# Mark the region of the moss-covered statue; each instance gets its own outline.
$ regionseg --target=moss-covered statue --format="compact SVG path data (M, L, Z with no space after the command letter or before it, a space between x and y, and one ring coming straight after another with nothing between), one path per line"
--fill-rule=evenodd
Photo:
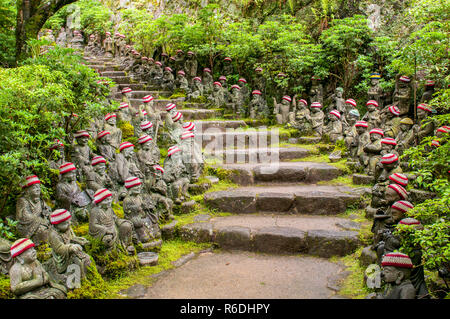
M329 136L331 143L335 143L340 140L343 140L343 128L342 124L341 117L342 116L340 112L336 110L333 110L329 113L328 118L329 122L328 123L324 128L323 130L323 134L325 134Z
M363 166L363 162L364 148L369 142L370 144L370 135L368 131L368 123L365 121L357 121L355 124L356 129L357 133L357 136L353 141L351 145L351 154L353 154L352 158L357 159L357 160L360 165Z
M133 225L133 243L140 243L146 246L145 244L161 239L161 233L158 222L158 217L155 211L155 204L152 198L146 194L145 195L141 192L142 188L142 181L137 177L130 177L125 182L125 187L127 190L127 194L123 201L123 207L125 219L129 220Z
M91 138L88 132L84 130L75 132L74 136L77 142L76 144L72 146L71 158L73 162L78 169L78 177L80 181L84 181L84 179L91 170L90 164L90 160L93 158L94 154L88 144L88 140Z
M323 105L319 102L312 102L311 107L311 117L310 115L311 122L311 126L314 132L315 137L316 136L321 137L323 133L324 117L325 117L324 113L321 109Z
M232 64L232 59L229 57L225 57L223 61L223 66L222 73L226 76L228 76L234 74L234 68Z
M206 96L210 95L213 90L213 84L214 80L212 74L212 72L210 68L204 68L203 71L202 78L204 95Z
M119 175L121 186L125 183L126 179L132 176L136 176L140 178L145 177L139 167L138 161L136 155L134 151L134 144L127 142L123 142L119 147L120 153L116 155L117 169Z
M246 111L244 107L244 103L242 95L240 86L235 84L231 86L231 97L230 95L232 111L236 114L240 115L241 117L245 117L246 113Z
M367 92L368 98L368 100L375 100L382 108L382 100L383 92L381 87L379 83L381 76L379 73L371 73L370 78L370 83L369 88Z
M74 265L78 268L80 277L78 279L80 280L84 278L88 268L91 264L90 256L83 251L83 246L87 244L88 240L83 237L77 237L74 233L71 227L71 213L65 209L57 209L51 214L50 219L52 226L49 233L49 244L52 249L51 270L50 275L53 276L56 281L64 285L69 289L74 287L69 283L68 285L68 276L77 270L72 269L72 265Z
M267 119L270 114L270 113L269 109L265 100L262 96L262 92L258 90L254 90L252 93L252 99L249 104L249 117L253 119Z
M327 109L336 110L341 114L341 121L344 122L346 121L347 112L345 100L343 96L344 91L342 87L338 87L335 89L335 93L332 94L327 100L331 102Z
M202 83L202 79L199 77L194 77L192 80L191 89L187 96L187 100L198 99L199 97L204 95L204 88Z
M400 112L400 116L404 116L405 115L409 112L411 95L410 78L406 76L403 76L399 77L396 83L396 87L393 94L393 104L397 106L399 108Z
M183 130L182 125L183 125L182 114L178 111L174 113L173 112L171 117L169 114L169 119L166 118L166 124L167 132L169 136L171 142L175 143L179 143L180 142L180 138Z
M408 118L403 118L400 122L400 128L398 136L396 137L397 143L396 150L400 156L401 155L402 155L404 150L405 150L415 145L416 140L415 133L413 129L413 127L414 123L412 119Z
M80 222L87 221L89 217L90 208L92 200L91 195L88 191L82 191L76 179L76 167L71 161L60 166L59 172L60 174L60 180L56 186L56 205L59 207L64 208L73 213L73 222L76 226Z
M244 78L239 78L238 83L241 89L240 92L242 96L243 102L247 106L249 102L251 97L251 91L247 83L247 80Z
M434 87L435 89L435 81L431 80L427 80L425 84L425 90L420 100L420 103L427 103L432 99L435 92Z
M297 99L297 94L293 98L293 107L292 112L289 113L289 118L288 122L289 126L297 129L304 134L306 134L311 131L311 118L310 116L311 112L308 107L308 102L304 99Z
M433 136L435 125L433 121L428 121L427 117L431 116L432 112L432 111L431 107L423 103L422 103L417 106L417 116L418 122L413 128L417 138L417 142L420 143L425 137L429 136Z
M230 103L231 99L228 85L226 76L223 75L219 77L219 81L222 85L222 87L221 87L223 92L225 101L226 103Z
M107 162L105 158L101 156L95 156L91 162L92 169L88 175L86 179L87 189L90 189L94 193L99 189L103 188L114 189L116 188L114 183L110 176L107 172Z
M277 98L273 97L274 109L273 113L274 113L276 120L278 124L287 124L289 119L290 108L291 102L292 101L291 97L286 95L287 96L283 96L280 103L277 103L276 99Z
M311 100L310 103L316 102L321 103L319 104L323 105L323 98L324 94L323 87L321 83L321 79L317 76L314 76L311 78L312 82L312 86L310 90L309 96Z
M114 42L111 36L111 34L110 32L106 32L106 37L104 41L103 42L103 46L105 53L105 58L113 58L114 56Z
M195 54L193 51L188 51L187 54L184 66L184 70L186 71L187 79L190 80L194 78L197 74L198 63L196 59Z
M0 237L0 274L4 275L8 274L13 262L10 252L10 248L12 244L9 240Z
M169 198L168 191L168 187L163 177L164 173L164 169L159 165L157 164L152 167L147 167L145 174L144 187L146 192L151 195L152 198L155 203L155 213L158 217L158 219L166 221L170 220L174 218L173 213L173 201Z
M20 236L29 238L37 244L47 241L48 235L48 230L50 226L49 221L49 217L51 210L41 197L41 187L39 178L35 175L27 176L22 186L23 191L22 195L18 198L16 205L16 212L17 230Z
M350 158L355 158L356 153L355 152L356 148L352 146L358 135L356 126L355 126L360 116L359 111L356 109L351 109L348 113L347 120L347 124L346 122L343 126L343 131L345 144L347 148L348 152L348 156L352 157Z
M213 81L213 88L211 93L208 97L208 105L214 107L224 107L226 102L225 101L224 92L222 89L222 84L219 82L215 81L214 83Z
M186 95L190 92L189 83L186 77L186 75L184 71L183 70L180 70L177 72L177 76L175 82L175 87L183 91Z
M35 249L35 245L29 238L20 238L12 244L10 249L14 264L12 266L9 273L10 277L10 284L11 290L19 299L65 299L67 291L65 287L57 284L50 280L49 275L37 259L37 254Z
M379 160L381 156L381 140L384 136L383 130L376 128L369 131L370 137L370 141L364 148L364 153L361 155L360 162L364 168L364 172L372 177L375 173L376 164Z
M264 92L266 88L266 80L263 74L263 70L261 67L257 67L255 70L255 76L253 80L253 87L257 90Z
M166 91L172 92L174 90L175 84L175 79L173 74L173 70L169 67L165 67L164 69L163 76L161 83L161 88Z
M150 74L150 84L160 86L162 81L163 76L164 74L163 73L162 62L158 61L156 61L154 65L155 65Z
M181 149L175 145L168 149L168 154L164 162L164 180L168 186L168 193L169 197L173 200L175 204L179 204L187 198L188 196L189 179L190 175L185 166L182 159Z
M161 155L160 154L160 150L156 143L153 140L151 136L145 134L140 137L138 141L140 148L137 153L137 157L141 171L144 172L149 168L147 167L152 167L159 163Z
M107 189L99 189L94 195L94 201L95 205L92 209L89 221L89 235L100 240L105 246L108 251L115 249L120 246L125 248L130 253L134 252L135 250L132 244L132 236L133 226L131 222L125 219L121 219L116 215L111 206L113 194Z
M415 299L416 295L416 291L410 280L411 270L413 266L411 259L405 254L398 252L392 252L394 253L389 253L384 256L381 264L383 268L382 275L383 281L389 285L383 293L372 293L367 296L366 299Z
M189 178L191 182L197 182L202 173L204 166L204 160L201 148L195 141L195 134L191 131L184 131L181 136L181 140L179 146L182 152L182 160L189 174Z
M366 104L368 111L361 119L367 121L369 125L369 129L371 129L380 127L381 123L382 123L381 118L381 113L379 109L379 105L377 101L373 100L369 100Z
M122 130L116 126L116 114L112 113L109 113L105 115L105 120L104 131L106 131L110 132L110 137L108 137L110 143L114 148L118 148L120 144L122 141ZM128 106L122 105L121 104L122 109L118 112L119 116L122 112L128 112L129 108ZM131 116L129 113L127 116L127 120L129 121L131 120ZM124 116L121 120L125 120Z

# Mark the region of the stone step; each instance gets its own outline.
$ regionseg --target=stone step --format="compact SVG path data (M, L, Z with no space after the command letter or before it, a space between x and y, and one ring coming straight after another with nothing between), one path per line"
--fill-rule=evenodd
M246 163L250 162L255 163L266 163L270 162L291 160L305 157L311 154L311 151L303 148L293 147L268 147L264 148L256 148L236 149L214 150L211 152L204 152L205 158L210 160L221 161L226 164L239 163Z
M179 110L183 115L183 120L184 122L188 121L203 120L203 119L216 118L221 116L221 111L216 109L181 109Z
M276 144L280 141L283 141L290 137L288 133L281 133L277 130L268 130L267 128L242 130L243 129L229 130L223 131L218 128L216 129L211 129L204 133L197 133L201 135L202 143L202 147L205 148L207 147L211 150L217 149L221 150L227 148L239 148L243 149L249 147L257 148L259 147L266 148L267 145Z
M183 240L199 242L213 242L225 249L234 249L274 254L307 254L327 258L334 256L344 256L354 252L360 245L358 230L361 225L344 218L304 215L288 216L269 214L251 215L238 215L222 217L214 217L208 220L185 225L180 228L179 235Z
M185 108L206 108L206 103L199 103L185 102L184 105Z
M130 76L109 76L109 78L113 81L118 84L128 83L132 83L134 82Z
M92 65L86 65L89 67L97 70L103 74L105 72L117 71L115 66L108 66Z
M142 100L141 100L144 96L151 95L156 99L160 97L161 95L163 96L168 93L164 91L149 91L144 89L140 90L135 90L131 89L134 91L130 92L131 96L130 100L134 100L135 99L140 101L131 101L133 106L133 103L137 103L142 104ZM114 95L114 99L121 100L122 96L121 92L119 92ZM121 89L127 86L120 86ZM143 85L141 84L137 84L141 86Z
M228 171L227 177L233 182L240 185L248 185L264 183L316 183L320 181L325 181L335 179L343 173L338 168L324 163L304 162L280 162L275 152L272 156L265 156L267 164L255 163L233 164L220 164L221 168ZM271 158L273 162L268 162Z
M104 71L106 72L101 72L101 75L105 77L117 77L126 76L126 73L123 71Z
M196 126L195 128L196 132L204 132L210 129L219 129L223 131L227 129L234 129L247 126L246 122L242 120L231 120L227 121L217 120L204 120L200 121L196 121L194 122Z
M118 84L119 90L121 90L126 87L130 87L133 91L145 91L146 89L146 84L144 83L120 83L122 84ZM116 96L115 98L121 98Z
M313 184L309 185L268 185L245 187L240 187L228 190L208 193L204 195L204 202L209 208L218 210L222 212L235 213L245 213L268 212L319 215L334 215L342 213L346 210L349 205L356 205L360 203L361 197L364 193L370 190L339 186L317 185Z

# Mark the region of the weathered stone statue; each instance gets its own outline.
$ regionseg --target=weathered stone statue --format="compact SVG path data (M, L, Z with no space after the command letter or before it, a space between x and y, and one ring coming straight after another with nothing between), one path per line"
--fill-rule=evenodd
M104 130L110 132L108 139L110 139L110 143L114 148L118 148L122 140L122 130L116 126L116 120L117 116L116 115L112 113L108 113L105 117L105 121ZM124 112L128 112L128 106L122 105L121 106L122 108L119 112L119 120L125 120L124 116ZM131 115L129 119L128 121L131 120Z
M125 187L128 191L127 195L123 201L123 207L125 218L133 223L133 241L136 243L140 243L144 244L159 239L161 235L158 222L158 218L155 213L155 204L150 196L144 196L141 194L142 184L138 177L130 177L125 182Z
M251 91L248 86L247 83L246 79L242 78L241 77L238 81L238 85L239 85L241 89L240 92L242 96L244 104L247 105L248 105L250 98L251 94Z
M346 101L343 97L343 95L344 91L342 87L338 87L335 89L335 93L331 95L328 99L331 102L328 108L332 110L337 110L340 114L341 115L340 120L343 122L347 121L346 120L347 110L346 105Z
M187 94L190 92L189 84L184 71L182 70L181 70L177 72L177 77L175 83L176 87L182 90Z
M381 156L380 157L381 149L381 140L384 136L383 130L375 128L369 132L370 136L370 141L364 148L364 154L361 155L360 163L364 166L364 171L367 175L372 176L375 174L375 168L376 164Z
M64 143L62 143L59 139L55 139L54 144L48 149L52 152L51 156L48 161L49 167L52 169L59 169L59 166L63 164L65 161Z
M140 166L141 171L145 173L149 167L152 167L160 162L160 150L156 144L153 140L151 136L147 135L143 135L139 138L138 142L141 146L140 150L137 152L137 156Z
M139 168L138 162L136 156L134 152L134 145L129 142L123 142L119 147L120 153L116 155L117 168L121 184L123 185L127 179L131 176L136 176L143 179L144 175Z
M182 158L181 150L177 146L173 146L168 149L168 155L164 161L164 180L168 186L168 195L176 204L180 204L188 196L189 178L189 173L183 163Z
M414 131L416 135L417 141L417 143L420 143L424 137L431 136L433 135L435 126L433 121L428 121L426 124L425 121L432 113L432 109L427 105L422 103L417 106L417 116L418 124L416 124L413 128Z
M166 125L170 139L171 141L175 143L179 143L180 141L181 134L183 130L182 127L183 123L182 122L182 114L179 112L175 112L170 118L170 123L167 119L166 121Z
M254 90L252 93L252 99L249 104L249 117L253 119L267 119L270 114L270 112L266 102L263 98L262 96L262 92L258 90Z
M368 111L361 119L367 121L369 125L369 129L377 128L380 127L381 123L381 114L380 114L378 102L374 100L369 100L366 104Z
M10 252L10 250L12 243L8 240L0 237L0 274L6 275L8 274L13 262Z
M126 248L128 252L134 252L134 248L132 245L132 235L133 227L132 223L127 220L118 218L111 207L113 194L107 189L99 189L94 195L94 199L95 205L92 210L89 221L89 235L102 241L108 250L112 250L119 246Z
M397 106L399 108L400 112L400 116L406 115L409 111L410 106L411 90L409 83L410 83L410 78L406 76L400 76L396 84L396 88L393 94L393 104Z
M231 88L231 103L233 112L241 116L241 117L245 117L246 115L246 111L244 107L244 103L242 95L240 91L241 89L239 85L232 85Z
M325 126L323 130L323 134L327 134L329 136L331 143L335 143L339 140L343 140L343 131L340 112L336 110L332 110L329 114L328 118L329 122L328 125Z
M105 58L113 58L114 56L114 41L111 36L111 34L110 32L106 32L106 37L104 41L103 40L103 45L105 52Z
M187 99L190 100L200 98L198 97L203 96L204 92L203 88L202 79L199 77L194 77L192 81L192 85L191 92L187 95Z
M415 133L413 129L412 130L414 123L410 118L403 118L400 122L400 130L398 136L396 137L397 143L396 150L400 156L401 155L402 155L404 150L409 148L415 145Z
M205 95L209 95L212 92L213 88L213 84L214 80L213 78L211 69L207 68L204 68L203 71L203 83L204 93Z
M232 64L232 59L230 57L226 57L224 58L223 67L223 71L222 73L226 76L234 74L234 68Z
M78 143L72 146L71 158L73 162L78 169L79 175L80 180L84 180L85 176L89 173L91 169L90 164L90 160L94 155L92 151L88 145L88 140L91 138L88 132L84 130L80 130L75 133L74 136L77 142Z
M258 66L255 70L255 74L254 83L253 87L257 90L264 92L266 87L266 80L262 73L263 69L259 67Z
M194 137L194 133L190 131L182 132L181 141L179 147L181 150L182 160L184 165L186 169L189 174L189 180L193 182L197 182L201 175L204 167L204 160L201 148L195 141Z
M382 156L377 164L379 164L379 169L375 169L375 181L378 183L387 182L389 177L393 174L397 173L401 173L403 172L400 166L399 165L399 159L397 155L393 153L389 153Z
M88 54L95 55L95 53L97 45L96 40L96 36L93 34L92 33L89 37L88 42L84 50L85 54L87 53Z
M385 293L379 294L373 293L366 297L366 299L415 299L416 291L410 280L409 280L413 266L411 259L406 255L402 253L389 253L384 256L381 264L383 268L382 273L383 280L389 285L384 292Z
M179 49L176 51L177 53L175 57L174 66L176 70L180 70L184 68L185 60L185 55L183 50Z
M308 107L307 101L304 99L299 99L297 104L297 95L295 95L293 99L293 107L292 112L289 113L288 120L288 126L290 126L297 129L303 133L307 133L311 131L311 124L310 111Z
M52 250L52 266L57 274L59 280L57 281L64 285L69 289L73 287L67 286L67 276L73 273L69 266L74 265L78 266L80 271L80 280L85 277L87 269L91 264L90 256L83 252L83 246L87 244L88 240L83 237L76 237L71 227L71 213L65 209L57 209L50 215L50 221L53 227L50 229L49 236L49 243Z
M323 105L323 87L321 83L320 84L321 79L319 77L315 76L314 76L311 78L312 82L312 86L309 94L311 101L311 103L316 102L321 103L319 104Z
M322 135L324 120L324 114L320 107L322 107L321 103L317 102L313 102L311 105L311 117L310 115L311 121L311 125L315 135L321 137Z
M10 284L11 290L19 299L64 299L67 291L64 287L51 281L48 274L38 260L36 250L34 249L35 245L29 238L21 238L13 243L11 247L11 256L14 261L9 273L10 275Z
M384 132L386 137L394 138L398 135L400 128L400 123L401 119L399 118L400 112L400 110L394 105L387 107L387 111L384 112L385 114Z
M74 164L70 162L63 164L60 168L60 174L61 178L59 183L56 186L56 205L67 210L72 212L74 218L73 222L76 226L79 222L86 221L89 217L90 205L92 200L90 195L86 192L81 190L76 180L76 168Z
M20 236L30 238L38 244L47 241L48 236L49 222L48 218L51 212L50 207L41 199L41 192L40 179L35 175L27 177L22 187L23 189L23 195L17 200L16 207L16 220L18 221L17 230Z
M382 76L378 73L372 73L370 76L370 86L367 93L368 95L368 100L373 100L377 101L378 105L382 108L382 96L383 94L381 86L379 85L379 81L381 77Z
M108 174L106 170L106 163L107 163L106 159L101 156L96 156L92 159L91 164L92 168L91 172L87 176L86 181L88 190L90 189L95 193L99 189L106 188L111 189L115 189L113 180L111 178Z
M74 32L73 30L73 37L70 42L70 47L74 49L78 49L82 50L84 47L84 40L82 35L80 31L75 30Z
M161 86L163 89L164 90L172 92L174 89L175 83L175 79L173 74L173 70L169 67L165 67L161 84Z
M208 96L208 103L210 106L221 107L225 106L225 101L224 92L222 89L222 84L219 82L214 82L213 85L213 89L211 93L212 94Z
M129 103L125 102L121 102L118 110L117 111L117 117L120 122L131 122L132 117L131 113L132 111L130 108Z
M361 161L362 157L364 154L364 148L369 142L370 144L370 135L368 131L368 123L364 121L357 121L355 125L357 133L357 137L353 142L351 145L351 153L354 155L351 157L358 159L360 164L362 165Z
M155 65L150 74L150 83L154 85L161 85L163 77L163 70L162 65L163 65L160 61L156 61L154 65Z
M61 47L66 47L67 45L67 34L64 27L61 27L60 31L56 40L56 44Z
M229 93L227 80L226 76L223 76L223 75L219 77L219 81L222 85L222 90L223 90L226 103L229 103L230 101L230 95Z
M347 119L347 123L343 126L344 141L348 151L348 155L352 158L354 158L356 154L357 153L351 151L353 150L351 149L356 150L356 148L352 148L353 143L357 137L358 133L355 125L359 119L360 115L358 110L356 109L351 109L348 113Z
M420 103L428 103L432 98L435 91L434 92L435 82L432 80L427 80L425 86L425 90L420 100Z
M186 70L186 72L188 80L190 80L197 76L197 71L198 63L195 57L195 53L191 51L188 51L184 67L184 70Z
M284 124L288 123L289 118L290 106L292 100L290 96L283 96L281 102L282 103L277 103L275 97L273 98L274 104L274 112L276 120L278 124Z
M168 188L166 183L163 178L164 170L162 167L157 164L150 168L149 166L145 172L146 177L144 181L145 185L145 191L150 194L152 198L156 205L155 212L159 220L170 220L174 218L173 213L173 202L168 196Z

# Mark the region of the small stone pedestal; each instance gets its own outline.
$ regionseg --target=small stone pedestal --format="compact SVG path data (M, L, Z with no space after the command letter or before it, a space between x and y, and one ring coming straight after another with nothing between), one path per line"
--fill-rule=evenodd
M372 185L375 181L374 177L362 174L353 174L352 176L352 180L353 184L358 185Z
M157 253L153 252L142 252L137 254L138 259L141 266L153 266L158 264L158 259L159 257Z

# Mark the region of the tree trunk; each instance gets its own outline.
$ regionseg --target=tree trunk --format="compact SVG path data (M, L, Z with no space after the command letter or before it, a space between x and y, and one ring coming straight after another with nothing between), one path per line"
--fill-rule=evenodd
M26 49L26 44L27 40L37 38L38 34L40 30L48 19L64 6L77 1L78 0L49 0L45 1L35 0L19 0L17 3L16 37L16 63L25 57Z

